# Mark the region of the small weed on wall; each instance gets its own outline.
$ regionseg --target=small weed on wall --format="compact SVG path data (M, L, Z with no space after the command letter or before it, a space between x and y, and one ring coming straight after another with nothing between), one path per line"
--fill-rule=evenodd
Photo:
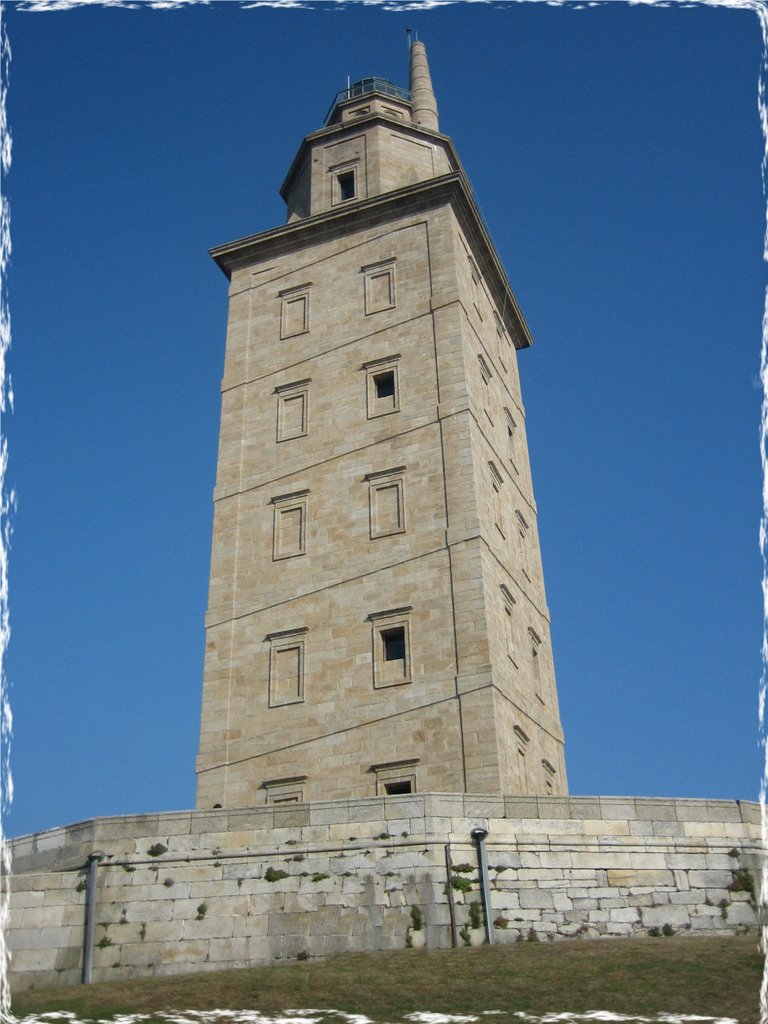
M265 871L264 877L267 882L273 883L288 877L288 872L279 869L275 869L270 866Z
M420 908L414 905L410 910L411 923L406 932L406 948L423 948L426 943L426 937L424 933L424 916Z

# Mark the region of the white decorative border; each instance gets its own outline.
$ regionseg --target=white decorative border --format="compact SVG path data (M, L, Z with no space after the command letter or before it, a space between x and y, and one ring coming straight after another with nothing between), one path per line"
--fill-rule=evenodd
M12 716L4 667L10 632L8 597L8 560L15 495L7 480L8 448L1 418L13 409L13 391L5 360L12 339L7 277L11 252L10 209L6 183L11 164L12 137L6 114L11 52L4 15L5 4L0 3L0 878L3 882L0 897L0 1022L13 1022L7 973L9 954L4 937L9 915L11 854L1 823L13 800L13 782L10 763ZM766 728L766 697L768 690L768 287L763 313L760 375L763 391L760 430L760 442L763 477L763 506L758 535L763 564L764 620L762 646L763 667L759 687L759 743L763 752L763 771L760 787L761 822L764 857L759 905L762 912L768 904L768 736ZM622 0L633 4L662 7L717 7L753 10L759 19L764 47L758 86L758 107L764 139L764 151L761 165L764 197L768 198L768 0ZM496 7L537 0L329 0L319 3L308 0L238 0L243 9L276 8L327 10L345 3L357 3L394 12L421 11L463 3L491 4ZM583 1014L565 1012L541 1017L517 1012L522 1024L583 1024L600 1021L621 1024L684 1024L698 1022L713 1024L738 1024L731 1019L662 1014L650 1018L598 1012ZM367 1018L330 1011L286 1011L282 1018L268 1018L255 1011L232 1011L186 1012L183 1019L203 1023L224 1021L235 1024L285 1024L285 1020L314 1024L335 1012L351 1024L372 1024ZM196 4L210 5L213 0L16 0L15 9L24 12L64 11L84 6L169 10ZM452 1015L424 1013L406 1015L411 1024L469 1024L486 1015ZM549 6L568 6L578 9L597 8L615 0L542 0ZM766 958L760 993L760 1024L768 1024L768 962ZM75 1014L59 1013L24 1019L17 1024L33 1024L48 1019L78 1024ZM762 952L768 953L768 922L761 925ZM768 204L763 257L768 263ZM124 1024L142 1019L139 1015L121 1018Z

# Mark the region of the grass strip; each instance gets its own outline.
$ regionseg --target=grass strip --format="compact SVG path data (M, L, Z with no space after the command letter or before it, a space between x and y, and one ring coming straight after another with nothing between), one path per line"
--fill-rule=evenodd
M29 990L13 996L13 1013L19 1017L68 1009L82 1019L105 1020L127 1013L155 1013L172 1010L253 1009L269 1014L297 1008L334 1009L364 1014L376 1021L398 1022L408 1012L478 1013L483 1010L504 1011L491 1019L499 1024L520 1024L511 1015L519 1010L531 1013L605 1011L646 1016L664 1012L736 1018L740 1024L756 1024L763 959L754 936L732 936L712 938L675 936L666 938L581 940L445 950L415 950L343 954L281 966L99 983L86 987Z

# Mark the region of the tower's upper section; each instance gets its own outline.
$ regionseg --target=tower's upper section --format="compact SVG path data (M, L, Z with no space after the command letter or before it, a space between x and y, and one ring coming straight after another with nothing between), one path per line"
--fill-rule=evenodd
M323 128L305 138L281 189L290 221L316 215L358 200L363 200L457 170L459 163L449 139L439 133L437 109L424 44L416 41L410 47L410 92L380 78L365 78L337 94Z

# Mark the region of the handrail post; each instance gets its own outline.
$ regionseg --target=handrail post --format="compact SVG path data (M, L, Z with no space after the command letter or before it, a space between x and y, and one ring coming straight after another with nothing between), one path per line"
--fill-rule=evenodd
M82 984L90 984L92 976L93 938L95 923L96 897L97 867L100 861L104 859L105 855L102 851L94 851L89 855L87 865L88 870L86 896L86 907L84 929L84 941L82 979Z
M484 918L485 939L488 944L494 944L495 936L491 917L492 913L491 898L489 884L487 855L485 840L488 834L488 828L477 826L471 830L471 836L477 846L478 870L481 887L481 896Z

